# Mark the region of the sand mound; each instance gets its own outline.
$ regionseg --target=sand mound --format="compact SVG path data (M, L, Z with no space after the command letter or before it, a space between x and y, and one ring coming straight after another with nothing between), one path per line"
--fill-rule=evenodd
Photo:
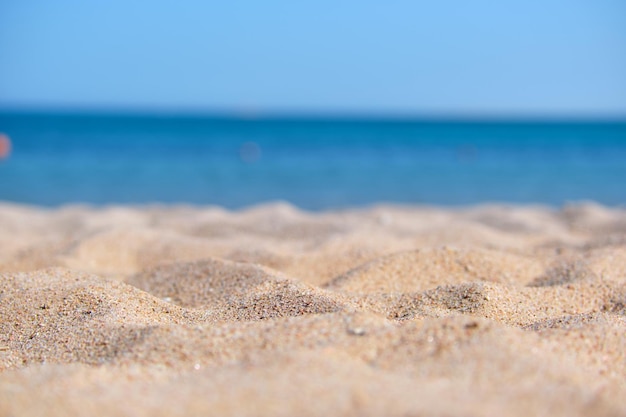
M303 283L284 278L277 273L255 265L218 260L205 260L191 263L178 263L156 267L130 279L129 283L143 289L149 293L183 307L198 309L210 309L216 311L215 318L221 320L259 320L280 317L327 313L343 310L348 304L340 296Z
M534 260L501 252L486 250L461 250L450 248L439 248L397 253L377 259L336 278L328 284L328 288L350 292L362 293L383 292L408 292L424 290L444 284L451 284L469 281L512 282L526 282L541 273L542 265Z
M122 354L141 338L143 328L163 324L180 324L206 320L206 314L190 313L126 284L108 281L92 275L79 274L63 269L49 269L30 273L0 274L0 338L0 344L5 345L12 355L1 363L0 367L24 366L33 363L82 362L95 364L109 361Z
M626 414L626 268L626 211L589 204L568 206L559 211L541 207L487 206L450 210L434 208L378 206L374 208L312 214L281 203L232 212L214 207L111 207L98 209L76 206L50 210L0 204L0 415L74 415L255 415L334 415L613 416Z
M218 304L225 303L234 298L241 298L262 283L279 279L261 267L249 264L238 263L222 260L211 259L196 262L167 264L153 268L129 278L128 283L144 290L158 297L163 298L183 307L195 308L210 307Z

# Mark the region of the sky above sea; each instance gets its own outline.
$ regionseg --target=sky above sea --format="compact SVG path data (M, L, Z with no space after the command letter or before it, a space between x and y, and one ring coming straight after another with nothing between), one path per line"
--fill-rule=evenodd
M120 110L174 112L223 112L245 116L272 114L335 114L476 117L626 117L626 2L619 0L477 1L451 0L428 2L402 0L387 2L354 0L303 2L281 0L222 2L186 1L127 1L30 0L24 1L0 1L0 108L9 109Z

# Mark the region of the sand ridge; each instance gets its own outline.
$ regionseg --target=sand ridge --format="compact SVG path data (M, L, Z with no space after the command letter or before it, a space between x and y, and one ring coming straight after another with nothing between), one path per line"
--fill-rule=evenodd
M1 203L0 212L0 415L82 415L89 410L98 415L391 415L564 415L626 415L626 296L626 211L589 203L569 205L557 210L545 207L490 205L462 208L389 206L311 213L280 202L233 212L216 207L164 206L65 207L48 209Z

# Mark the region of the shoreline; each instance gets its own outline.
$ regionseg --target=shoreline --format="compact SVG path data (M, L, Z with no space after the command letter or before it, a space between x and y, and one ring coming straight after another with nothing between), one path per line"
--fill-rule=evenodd
M239 213L259 209L270 209L283 206L298 211L314 215L318 214L348 212L359 212L378 209L421 210L463 211L486 208L504 208L508 209L525 208L533 208L556 212L569 208L590 207L599 207L610 210L626 210L626 204L606 204L590 199L584 199L565 201L561 204L555 204L535 201L521 202L500 201L496 200L476 203L468 203L448 204L411 202L377 201L369 203L334 206L316 209L310 209L283 199L269 200L251 204L233 207L210 203L193 203L181 201L168 202L156 201L150 201L134 203L117 202L105 203L96 203L80 201L71 201L59 204L41 204L0 199L0 207L10 207L49 211L68 209L102 210L117 208L142 209L179 209L208 210L215 209L233 213Z

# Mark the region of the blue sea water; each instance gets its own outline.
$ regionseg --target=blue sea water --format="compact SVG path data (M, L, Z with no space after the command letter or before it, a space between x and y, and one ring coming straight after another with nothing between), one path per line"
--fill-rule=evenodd
M222 117L93 114L89 115L55 114L0 113L0 130L11 138L13 148L10 157L0 161L0 200L51 206L76 202L96 204L129 203L174 203L213 204L236 208L269 201L284 200L306 209L323 209L367 205L382 202L451 205L461 205L491 202L516 203L540 203L558 206L571 201L592 200L609 205L624 205L626 201L626 122L559 122L451 121L318 118L302 119L291 118L245 119Z

